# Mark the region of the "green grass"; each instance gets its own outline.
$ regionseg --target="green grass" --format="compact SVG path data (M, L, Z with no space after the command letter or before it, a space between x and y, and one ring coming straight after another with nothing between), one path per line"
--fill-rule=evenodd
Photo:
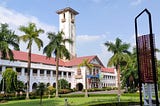
M112 103L117 102L117 96L107 96L105 97L87 97L89 98L81 97L67 98L69 106L86 106L102 103ZM37 99L33 99L35 100L23 100L13 101L9 101L5 103L1 103L0 106L40 106L39 101L41 100ZM52 98L50 99L43 99L43 101L42 106L64 106L64 99L66 98ZM121 102L139 102L139 97L135 96L121 96Z

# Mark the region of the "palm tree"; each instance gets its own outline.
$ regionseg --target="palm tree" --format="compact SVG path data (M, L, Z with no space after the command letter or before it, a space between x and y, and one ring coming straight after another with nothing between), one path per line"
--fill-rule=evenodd
M11 51L10 46L14 48L15 50L19 50L19 39L17 35L11 30L8 29L8 24L1 24L0 29L0 56L1 56L0 58L2 59L6 59L7 57L8 56L11 61L12 59L13 61L14 57L12 50Z
M85 66L90 72L92 70L93 64L90 64L88 59L85 59L81 62L83 63L80 63L78 67ZM88 97L87 84L87 70L85 70L85 97Z
M46 85L43 83L39 83L38 87L37 88L37 92L40 96L40 105L42 106L42 95L43 97L45 90L46 92Z
M66 59L70 59L70 54L68 50L67 50L65 46L65 42L73 43L72 42L72 40L70 39L64 39L63 37L64 33L61 31L62 32L58 32L57 34L50 32L48 34L48 38L50 41L46 47L44 48L43 53L46 53L47 57L51 58L50 57L52 56L52 52L55 56L56 60L56 93L55 97L58 97L58 77L59 63L59 59L61 59L65 57Z
M44 33L44 30L40 29L37 29L35 24L33 23L28 23L30 24L26 27L27 26L20 26L19 30L25 33L24 35L20 36L20 40L21 40L28 43L27 46L28 51L29 49L28 54L28 67L27 74L28 72L27 79L27 86L26 95L26 99L29 99L29 89L30 87L29 88L30 80L30 72L31 64L31 60L32 46L33 42L35 42L35 43L38 47L39 51L42 46L43 48L43 43L41 39L37 38L40 36L38 35Z
M120 82L120 65L129 59L129 55L126 53L129 53L128 50L130 46L130 45L126 43L122 43L121 39L117 38L116 39L115 43L109 42L107 41L104 45L108 47L108 51L109 51L113 53L113 56L110 58L108 63L107 66L115 66L116 70L117 70L118 86L118 100L120 103L120 92L121 94L120 87L121 87Z
M126 64L125 66L121 68L122 72L123 77L122 75L123 83L126 83L128 81L129 84L132 91L134 91L134 89L138 84L138 77L137 64L138 66L137 61L136 49L134 46L132 53L129 54L130 58L127 62L127 66Z

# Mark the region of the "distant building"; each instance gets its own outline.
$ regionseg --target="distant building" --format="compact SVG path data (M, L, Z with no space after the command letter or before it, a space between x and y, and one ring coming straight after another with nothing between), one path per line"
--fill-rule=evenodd
M60 60L59 63L59 79L66 79L69 83L70 88L75 88L79 90L85 89L85 77L87 77L87 80L88 88L92 88L113 87L117 87L117 74L115 69L113 68L108 68L104 67L104 66L97 56L88 56L78 57L77 58L75 49L76 47L76 42L75 38L76 38L75 17L78 13L76 11L69 7L57 11L57 14L59 14L60 29L58 30L62 30L64 33L64 37L67 38L72 39L74 43L71 44L67 43L65 44L71 55L71 60ZM56 72L56 63L54 58L46 58L46 56L36 54L32 54L31 56L32 58L31 62L30 77L30 91L34 91L36 88L38 83L41 82L48 84L46 85L51 85L55 87L56 83L56 78L55 80ZM2 72L6 70L6 68L13 68L13 70L17 71L18 75L18 79L24 82L25 84L27 81L27 60L28 62L27 52L17 51L13 51L15 61L12 61L0 59L0 81L2 78ZM78 65L85 59L89 59L89 63L93 64L93 67L91 71L87 70L87 68L85 67L80 67L80 69L78 69ZM85 76L85 71L87 71L87 76Z

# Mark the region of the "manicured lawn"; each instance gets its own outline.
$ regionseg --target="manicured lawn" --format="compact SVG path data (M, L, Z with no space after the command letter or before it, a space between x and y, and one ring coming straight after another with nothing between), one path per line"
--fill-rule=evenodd
M90 97L86 98L82 97L68 98L67 98L69 106L87 106L92 104L103 103L112 103L117 102L117 97L115 96L108 96L104 97ZM40 106L39 101L39 99L36 99L32 100L25 100L13 101L9 101L6 103L1 103L0 106ZM43 106L64 106L64 99L66 98L53 98L49 99L43 99ZM127 101L132 102L137 102L139 101L139 97L135 96L136 97L132 96L121 96L121 101L123 102Z

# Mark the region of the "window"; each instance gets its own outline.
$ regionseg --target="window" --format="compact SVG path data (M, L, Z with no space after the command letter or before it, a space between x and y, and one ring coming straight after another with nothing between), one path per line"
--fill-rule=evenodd
M33 69L33 76L37 76L37 69Z
M74 18L72 13L71 16L71 22L74 23Z
M66 72L64 72L64 77L66 77Z
M71 77L71 72L68 72L68 77Z
M63 19L62 17L61 21L64 22L66 21L65 17L65 13L63 13Z
M63 72L59 71L58 74L59 77L61 77L61 73Z
M53 76L56 76L56 71L53 71Z
M53 83L53 87L55 88L56 87L56 83Z
M6 66L6 70L8 68L14 69L13 68L8 66L7 68Z
M40 70L40 76L44 76L44 70Z
M50 70L47 70L47 76L50 76Z
M71 19L73 19L73 14L71 12Z
M25 68L25 75L27 75L28 70L29 69Z

